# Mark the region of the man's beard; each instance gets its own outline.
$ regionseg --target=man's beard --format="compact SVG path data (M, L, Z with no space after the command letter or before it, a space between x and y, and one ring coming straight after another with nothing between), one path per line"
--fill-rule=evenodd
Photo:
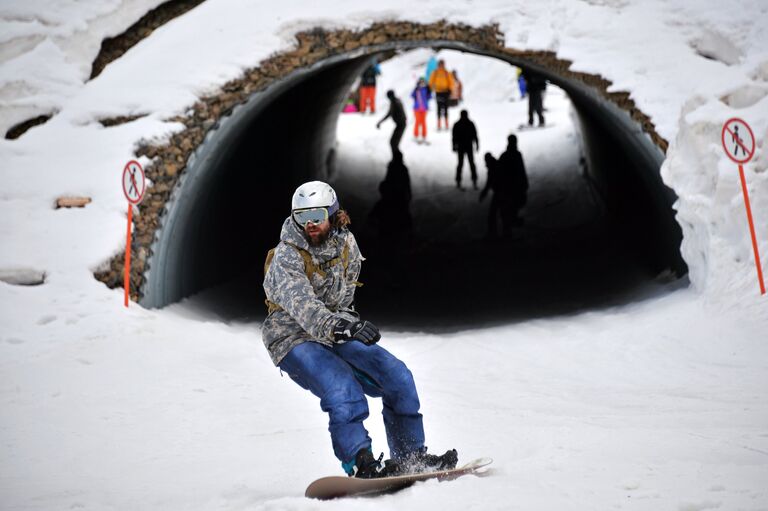
M327 241L331 234L332 228L327 231L318 233L315 237L312 236L307 233L305 233L311 246L317 246L321 245L326 241Z

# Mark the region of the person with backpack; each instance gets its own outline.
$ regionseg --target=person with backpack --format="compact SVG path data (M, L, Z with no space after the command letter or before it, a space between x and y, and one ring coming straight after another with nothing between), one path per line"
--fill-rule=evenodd
M313 180L298 187L292 197L291 213L283 224L278 245L269 252L265 266L264 289L269 313L262 326L263 340L273 363L293 381L319 398L322 410L328 414L332 449L348 475L363 478L373 478L418 471L454 468L459 457L453 449L440 456L427 453L419 399L412 374L405 364L378 344L381 334L374 324L362 318L354 308L354 297L363 258L354 236L349 229L350 217L340 206L336 193L329 184ZM374 458L371 439L363 424L369 413L366 396L382 397L384 422L391 458L382 464L383 455Z
M477 191L477 174L474 159L474 151L479 149L479 142L476 128L473 122L469 119L467 110L462 110L460 114L460 119L454 124L452 133L453 151L457 153L458 159L458 163L456 171L456 184L457 188L462 189L461 185L463 164L465 155L468 160L470 168L473 187Z
M448 118L448 109L451 91L454 85L452 74L446 69L445 60L438 60L438 67L433 71L429 80L430 89L435 93L437 106L438 128L438 132L443 128L442 121L445 120L445 129L449 129Z
M390 142L393 158L399 153L399 145L406 127L407 120L403 105L399 98L396 97L393 90L387 90L387 96L390 102L390 107L386 115L376 124L376 128L379 129L381 124L390 117L395 123L395 127Z
M376 91L376 77L381 74L380 67L374 58L370 66L367 67L363 73L360 80L359 95L359 111L364 114L369 105L370 107L370 113L375 115L376 107L375 101Z
M431 92L424 79L420 77L411 95L414 101L413 110L415 120L414 133L414 137L417 143L426 143L427 130L426 123L426 118L431 97ZM422 137L421 141L418 139L420 130Z

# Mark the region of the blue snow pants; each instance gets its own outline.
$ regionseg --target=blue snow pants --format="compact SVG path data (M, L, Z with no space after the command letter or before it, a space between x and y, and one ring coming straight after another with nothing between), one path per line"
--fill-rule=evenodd
M367 346L359 341L349 341L330 348L315 342L305 342L293 348L279 364L279 368L290 376L293 381L319 398L321 409L329 415L329 429L335 456L344 464L354 460L358 450L371 447L371 440L363 424L369 413L366 395L383 398L383 416L391 458L400 458L424 447L424 434L422 416L419 412L420 405L412 374L406 365L383 348L377 345Z

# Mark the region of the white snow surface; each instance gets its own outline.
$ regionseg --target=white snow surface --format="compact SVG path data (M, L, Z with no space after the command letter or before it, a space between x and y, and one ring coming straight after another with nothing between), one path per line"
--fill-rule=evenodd
M757 137L757 154L745 169L761 256L768 259L768 196L765 148L768 126L768 4L752 1L518 1L326 2L289 1L278 4L240 0L210 0L154 32L92 81L85 82L102 38L119 33L160 2L93 1L89 2L7 2L0 6L0 123L4 130L27 117L56 110L54 118L14 141L0 140L0 271L46 276L44 285L26 287L0 282L0 503L2 509L611 509L768 509L768 334L768 297L759 296L738 171L719 146L722 122L735 115L749 121ZM125 203L119 183L122 169L140 138L162 138L181 127L166 120L269 55L293 46L293 33L312 26L362 28L375 21L394 19L428 22L441 19L478 25L498 22L510 48L552 50L579 70L600 74L628 92L670 144L662 175L680 198L676 204L692 286L664 288L653 297L625 306L441 335L385 331L382 344L406 362L416 376L431 451L457 447L462 461L489 455L495 459L489 478L468 477L446 484L429 482L383 498L320 503L303 499L303 489L314 478L339 472L317 400L274 369L262 345L258 324L219 321L182 304L159 311L122 307L122 290L107 290L91 273L125 246ZM482 150L501 151L504 136L485 135L506 130L502 115L522 115L507 65L455 54L467 91L484 99L466 99L481 130ZM374 160L382 170L389 128L375 131L371 117L342 117L338 131L340 161ZM563 141L563 155L579 151L564 96L549 92L556 127L520 135L524 155L546 157L550 133ZM430 117L431 146L415 146L407 133L403 145L411 171L432 158L451 158L446 134L437 135ZM387 62L380 92L391 84L402 97L412 85L415 54ZM373 399L369 426L377 450L386 449L379 403ZM55 198L63 195L88 195L94 200L84 209L52 209ZM103 116L149 114L131 123L107 129L96 122ZM436 167L418 175L425 187L442 179ZM532 186L559 162L555 157L532 174Z

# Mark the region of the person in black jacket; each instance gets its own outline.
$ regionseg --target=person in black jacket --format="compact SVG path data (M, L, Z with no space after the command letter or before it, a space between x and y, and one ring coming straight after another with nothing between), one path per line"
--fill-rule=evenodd
M523 219L519 217L519 210L523 208L527 201L527 193L529 186L528 180L522 156L517 147L517 137L511 134L508 138L508 143L507 150L499 157L498 164L500 179L507 181L509 183L502 186L509 191L509 199L508 206L504 206L502 210L502 216L504 224L504 229L507 234L509 227L523 225Z
M474 150L479 150L479 142L475 125L469 119L467 110L461 110L460 119L453 125L453 151L458 153L458 164L456 172L456 185L461 190L462 172L465 154L468 160L471 172L471 177L474 189L477 189L477 174L473 154Z
M389 118L392 118L396 125L390 140L390 144L392 151L393 158L400 153L399 149L399 145L405 130L407 119L402 103L395 95L393 90L387 90L387 96L390 101L390 107L386 115L376 125L377 129L379 129L382 122Z
M528 125L533 127L534 117L534 113L538 115L539 122L538 126L542 127L546 124L543 114L543 92L546 87L546 81L544 77L527 69L523 73L526 83L529 100Z

